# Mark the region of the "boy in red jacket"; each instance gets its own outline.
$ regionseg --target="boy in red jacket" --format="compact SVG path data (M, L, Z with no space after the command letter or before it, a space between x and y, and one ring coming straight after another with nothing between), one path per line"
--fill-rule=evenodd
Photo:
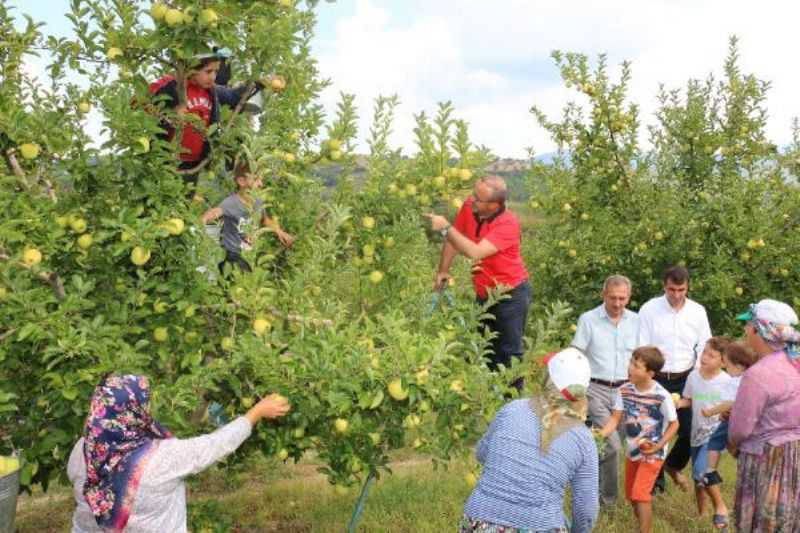
M179 99L177 91L177 81L174 75L167 75L150 84L149 91L156 98L160 97L161 105L175 109L179 115L192 114L199 118L206 129L220 120L220 105L235 107L243 98L247 99L263 88L261 82L255 82L253 90L248 93L249 84L243 84L234 88L229 88L215 83L224 56L216 53L198 57L198 63L190 70L186 80L186 106L179 106ZM188 170L198 167L210 153L210 146L202 128L186 120L181 136L180 170ZM194 189L197 184L199 170L184 174L184 181ZM162 124L166 131L166 138L171 141L176 135L175 126L166 122ZM189 196L194 192L190 189Z

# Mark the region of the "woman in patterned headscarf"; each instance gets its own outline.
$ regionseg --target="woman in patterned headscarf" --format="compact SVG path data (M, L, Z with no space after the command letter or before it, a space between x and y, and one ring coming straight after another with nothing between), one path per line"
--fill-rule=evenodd
M761 358L744 373L731 413L729 425L729 443L739 451L735 505L735 530L751 532L800 532L800 391L800 333L796 328L798 318L794 310L784 303L773 300L762 300L737 318L745 322L745 333L747 342Z
M567 531L567 521L563 511L563 502L567 484L572 488L572 532L578 533L591 531L598 513L598 453L594 438L585 423L588 408L586 394L590 376L589 363L585 356L573 347L544 358L548 369L546 390L532 398L512 401L499 410L486 433L478 444L476 455L483 468L480 478L466 503L460 533L490 533L559 532Z
M72 524L72 533L117 532L187 531L184 477L198 473L238 448L251 433L251 428L262 418L275 418L285 415L290 408L286 399L276 395L267 396L241 417L210 434L190 439L176 439L152 417L149 408L150 390L147 378L133 375L112 375L97 386L91 400L90 411L84 427L83 436L74 447L69 460L68 471L77 505Z

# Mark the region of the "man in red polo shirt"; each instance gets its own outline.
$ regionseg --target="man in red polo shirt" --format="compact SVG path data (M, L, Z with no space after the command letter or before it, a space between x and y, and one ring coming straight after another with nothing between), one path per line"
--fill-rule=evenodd
M489 175L481 178L475 183L472 196L464 203L452 225L442 216L429 213L433 230L441 232L445 238L438 269L434 283L434 290L441 290L448 281L450 265L457 254L462 254L473 260L473 282L479 304L485 304L490 291L508 293L507 297L491 306L487 311L495 317L483 324L498 335L492 340L492 353L488 367L494 371L500 364L510 366L512 357L522 358L523 350L523 336L531 295L531 290L526 269L520 253L521 229L518 219L506 206L507 188L504 180L500 176Z

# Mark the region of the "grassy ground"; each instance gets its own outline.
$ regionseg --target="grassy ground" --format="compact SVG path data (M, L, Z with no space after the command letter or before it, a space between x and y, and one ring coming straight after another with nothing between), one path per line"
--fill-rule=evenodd
M237 473L209 471L193 479L189 485L189 501L190 523L195 531L214 532L340 532L345 530L358 494L355 489L346 494L337 494L322 476L316 472L317 465L312 459L296 465L281 465L260 458ZM393 467L394 474L385 476L372 486L359 526L359 532L431 532L454 531L470 490L462 479L468 468L466 462L453 463L448 470L434 470L428 461L409 453L396 455ZM54 487L47 493L20 497L17 514L19 532L68 532L73 505L68 487ZM668 492L655 500L655 532L681 532L710 531L710 517L699 519L692 494L683 493L670 483ZM627 504L620 502L616 507L602 511L596 532L630 532L636 529L635 520ZM735 463L726 455L721 466L721 473L726 482L723 486L726 501L732 510Z

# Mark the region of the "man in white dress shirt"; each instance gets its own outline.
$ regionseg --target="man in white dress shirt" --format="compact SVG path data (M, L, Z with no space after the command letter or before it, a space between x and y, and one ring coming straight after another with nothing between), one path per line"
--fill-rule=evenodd
M699 354L703 351L706 341L712 336L705 308L687 297L689 286L689 272L685 267L675 266L666 270L663 277L664 295L651 299L642 306L640 313L639 346L652 345L658 347L666 358L664 366L655 379L671 393L682 394L687 377L699 362ZM665 461L664 468L676 484L686 491L690 488L688 479L680 473L690 458L691 408L678 409L679 428L677 440ZM665 484L662 469L654 489L663 492Z
M603 288L603 304L582 314L579 319L577 330L571 345L583 351L589 360L591 369L591 379L587 391L589 417L594 428L602 428L612 413L618 388L628 381L628 366L632 352L638 345L639 320L636 313L627 309L631 294L631 282L626 276L612 275L606 279ZM621 448L620 433L614 432L608 437L606 448L602 450L600 462L600 502L603 506L616 504L618 493L619 452Z

